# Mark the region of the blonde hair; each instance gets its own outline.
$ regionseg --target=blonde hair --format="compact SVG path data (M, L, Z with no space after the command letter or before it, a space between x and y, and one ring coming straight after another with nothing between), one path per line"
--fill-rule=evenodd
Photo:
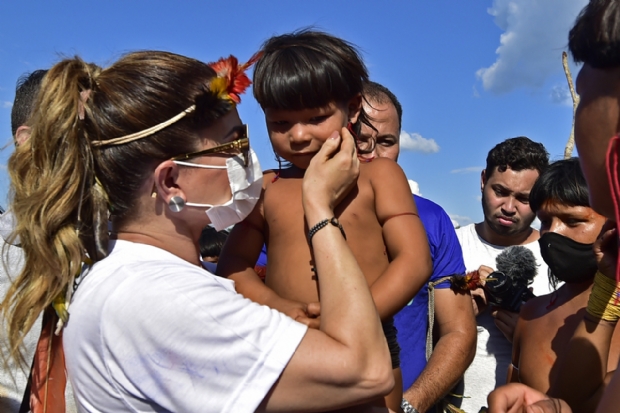
M215 75L213 69L203 62L167 52L143 51L128 54L105 70L76 58L61 61L50 70L44 80L31 119L32 131L30 139L16 149L8 164L11 181L12 209L16 218L15 236L19 237L26 260L22 272L17 276L0 306L1 314L7 318L10 355L19 360L19 346L39 315L55 298L64 294L76 274L80 272L86 254L94 262L104 258L108 252L108 221L110 212L116 222L131 220L137 209L136 205L139 189L157 164L176 155L196 150L199 145L198 132L231 109L232 105L210 91L208 85ZM192 105L197 108L184 118L144 139L116 146L94 147L90 142L105 140L137 132L169 119Z

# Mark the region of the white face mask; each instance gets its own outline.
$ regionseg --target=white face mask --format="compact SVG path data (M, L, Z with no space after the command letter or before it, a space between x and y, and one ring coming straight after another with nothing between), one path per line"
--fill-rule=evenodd
M206 212L211 221L211 225L218 231L225 229L245 219L253 209L259 199L262 189L262 170L255 152L250 147L248 155L248 166L244 168L241 154L226 160L226 166L217 166L197 164L180 161L172 161L179 165L210 169L226 169L231 190L232 196L230 200L223 204L218 205L194 203L186 202L186 206L209 208Z

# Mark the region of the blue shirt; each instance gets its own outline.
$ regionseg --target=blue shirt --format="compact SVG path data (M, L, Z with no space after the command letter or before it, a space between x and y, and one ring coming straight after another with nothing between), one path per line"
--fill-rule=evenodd
M428 290L426 284L408 305L395 315L394 320L398 333L397 337L401 350L400 357L404 391L411 387L426 365L426 337L428 326ZM433 272L429 281L434 281L443 277L466 273L461 249L451 220L442 207L427 199L414 195L420 218L426 231L433 265ZM440 283L436 288L449 288L450 282Z

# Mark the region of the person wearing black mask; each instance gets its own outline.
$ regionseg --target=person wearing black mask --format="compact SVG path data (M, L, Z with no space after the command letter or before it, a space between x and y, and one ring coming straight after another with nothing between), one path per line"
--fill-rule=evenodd
M514 336L512 362L508 374L508 381L523 383L544 393L548 391L552 382L557 378L558 370L555 361L566 348L566 344L583 318L597 268L597 263L592 247L606 219L594 211L589 204L588 188L577 158L555 161L542 173L530 192L530 207L536 214L541 223L539 242L542 256L549 268L550 283L555 286L564 283L552 293L531 299L521 309ZM614 371L618 363L620 344L620 334L616 330L609 357L608 371Z

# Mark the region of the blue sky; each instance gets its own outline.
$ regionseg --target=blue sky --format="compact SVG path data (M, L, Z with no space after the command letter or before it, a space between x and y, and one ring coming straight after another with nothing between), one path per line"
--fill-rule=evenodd
M489 150L497 143L509 137L526 136L545 145L553 159L560 159L571 128L572 108L561 63L561 52L566 49L568 29L587 0L495 0L323 1L212 1L202 0L167 1L159 0L58 1L2 0L0 4L0 144L7 147L0 152L0 204L7 205L8 179L5 164L11 152L10 112L17 78L24 73L51 66L63 56L80 55L83 59L105 66L127 51L150 49L168 50L209 62L233 53L242 61L251 56L268 37L311 25L343 38L360 47L373 80L384 84L398 96L404 108L402 141L405 147L399 160L408 177L418 183L422 195L440 204L460 224L481 221L479 177ZM243 120L250 125L252 143L265 170L275 166L261 111L249 93L244 96L239 110Z

